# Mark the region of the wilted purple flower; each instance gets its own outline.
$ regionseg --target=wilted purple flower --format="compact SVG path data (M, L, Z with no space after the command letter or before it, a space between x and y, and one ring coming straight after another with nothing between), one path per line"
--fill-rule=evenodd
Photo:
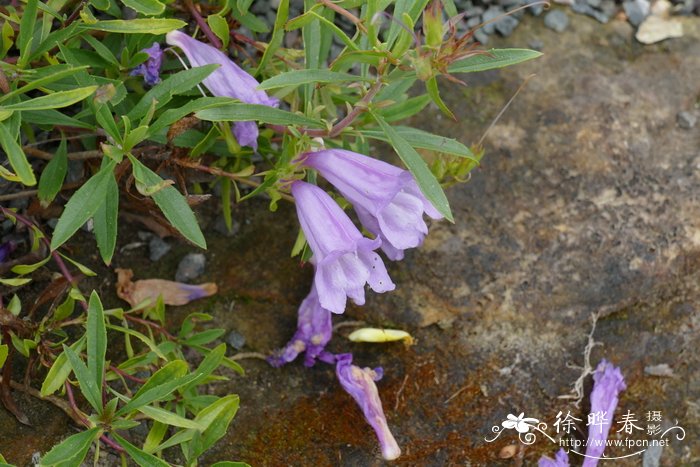
M315 169L341 192L340 193L354 206L360 220L366 229L382 240L381 248L391 260L399 260L403 258L405 249L419 246L428 232L428 228L423 218L424 212L434 219L439 219L443 217L425 197L420 190L413 176L407 171L385 162L350 151L339 149L328 149L302 155L299 159L307 166Z
M320 304L324 308L335 313L343 313L348 296L358 305L364 304L365 298L364 286L367 282L374 291L380 293L393 290L395 286L388 275L384 264L378 254L373 251L380 246L382 240L365 238L334 200L319 187L300 181L291 184L291 192L295 199L298 217L303 231L313 254L311 261L317 267L314 280Z
M0 244L0 263L2 263L7 260L16 247L16 246L13 241L10 241Z
M142 75L144 78L144 82L151 87L160 82L160 71L162 63L162 56L163 54L158 43L154 42L150 48L143 49L142 52L148 53L148 57L147 61L139 65L132 70L130 74L132 76Z
M385 460L394 460L400 456L401 451L395 439L388 426L375 382L381 379L383 372L381 368L361 368L352 364L352 354L347 354L337 354L336 374L342 386L353 398L362 410L365 417L376 433L380 446L382 454Z
M326 345L332 337L331 312L323 308L320 304L315 286L312 285L311 291L301 304L299 308L297 331L287 345L275 355L269 358L268 362L276 368L294 360L301 352L305 352L304 364L308 367L313 366L319 356L323 361L325 356L324 351ZM334 362L334 358L329 362Z
M549 458L544 456L540 458L538 463L538 467L569 467L569 459L567 454L564 449L560 449L556 454L554 459Z
M604 419L603 423L589 426L586 456L583 463L583 467L592 467L596 466L605 449L605 445L612 422L614 412L617 406L619 393L627 388L620 369L603 359L597 367L593 376L594 384L590 397L591 408L590 412L592 417L596 414L603 414Z
M179 31L171 31L166 36L166 42L171 45L178 46L184 53L193 67L203 66L209 64L217 64L221 66L202 81L214 96L231 97L250 104L259 104L274 107L279 105L279 99L268 96L266 92L256 89L259 84L254 77L242 69L232 61L222 52L214 47L199 41ZM258 132L257 125L253 122L235 122L234 127L234 134L241 145L247 145L257 149L257 140Z

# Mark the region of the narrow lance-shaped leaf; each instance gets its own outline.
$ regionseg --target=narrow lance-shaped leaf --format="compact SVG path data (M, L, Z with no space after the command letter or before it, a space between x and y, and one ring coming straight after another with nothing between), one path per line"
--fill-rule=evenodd
M63 137L56 152L44 169L40 177L38 189L38 197L43 207L47 207L53 200L60 190L66 175L68 167L67 150L66 140Z
M341 83L357 81L369 81L369 78L365 78L347 73L334 72L326 70L296 70L276 75L262 82L257 89L265 90L286 87L298 86L303 84L314 83Z
M165 34L173 30L180 29L187 26L185 22L175 19L152 19L138 18L129 20L110 20L98 21L94 23L81 25L85 29L98 30L108 32L128 34L151 34L156 35L161 34Z
M17 136L12 134L4 122L0 122L0 145L7 155L11 166L23 184L28 186L32 186L36 184L36 179L31 166L28 161L21 147L17 142Z
M165 5L157 0L121 0L123 4L129 7L138 12L148 16L153 16L161 14L165 9Z
M45 455L41 459L40 466L60 466L65 467L81 465L88 451L90 446L100 435L102 430L97 426L88 430L78 433L67 438L62 442L54 447Z
M115 163L111 160L107 165L103 167L92 177L74 194L66 205L65 209L56 226L53 237L51 241L51 249L55 250L64 243L89 219L93 216L101 204L105 202L106 193L110 183L109 178L114 178L114 169Z
M45 397L52 394L62 387L65 381L68 377L71 371L71 366L64 351L56 359L48 372L40 390L41 397ZM70 346L74 352L79 353L82 351L85 345L85 337L83 336Z
M82 100L94 93L98 86L89 86L70 90L57 92L43 96L17 103L0 107L1 110L42 110L66 107Z
M235 103L209 108L196 112L195 116L201 120L214 121L249 121L253 120L265 123L284 125L295 125L316 128L325 128L321 122L308 117L279 109L257 104L250 104Z
M63 344L63 350L67 357L74 374L79 383L81 392L89 403L97 413L102 413L102 407L101 388L97 386L91 376L90 372L85 364L77 354L70 348Z
M534 50L524 49L490 49L487 54L482 54L476 55L459 60L451 64L448 68L448 73L465 73L482 71L504 67L516 64L536 58L543 54Z
M28 0L22 14L22 18L20 24L19 44L20 56L18 62L18 67L23 68L29 63L28 61L31 50L31 45L34 38L34 32L38 8L38 0Z
M93 218L93 227L99 251L102 259L106 264L110 264L116 247L117 231L118 206L119 202L119 192L117 184L114 178L109 178L105 199L96 212Z
M380 126L398 155L415 178L421 190L426 197L443 216L453 223L453 217L446 196L439 183L428 167L423 159L410 144L376 113L372 112L374 118Z
M93 382L101 391L103 383L107 338L103 306L97 293L92 291L89 301L87 315L87 367Z
M168 467L171 465L151 454L147 453L133 445L116 433L111 433L114 438L137 464L141 466L158 467Z
M151 196L171 224L186 238L196 245L202 248L206 249L206 242L193 212L182 194L180 194L173 186L165 186ZM134 177L137 181L146 186L156 186L163 183L163 179L131 155L128 156L132 164Z

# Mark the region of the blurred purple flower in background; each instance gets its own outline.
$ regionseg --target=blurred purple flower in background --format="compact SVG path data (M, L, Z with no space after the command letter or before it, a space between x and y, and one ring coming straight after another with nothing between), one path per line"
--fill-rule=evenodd
M383 372L381 368L361 368L352 364L352 354L347 354L337 354L336 374L342 386L353 398L362 410L367 421L373 428L377 436L384 460L394 460L400 456L401 451L395 439L388 426L375 382L381 379Z
M385 162L350 151L339 149L329 149L304 154L299 158L305 166L315 169L335 187L354 207L363 226L383 241L381 247L391 260L399 260L403 258L405 249L419 247L429 230L423 218L423 212L435 220L443 217L425 197L420 190L413 176L407 171Z
M627 388L622 374L619 368L614 366L603 358L597 367L593 376L594 384L590 397L590 414L603 413L607 422L599 426L589 426L586 456L583 463L583 467L595 467L598 463L598 458L603 454L616 407L618 402L619 393Z
M317 267L314 280L320 304L324 308L335 313L342 313L345 309L347 297L351 297L356 304L363 305L365 301L364 286L367 282L374 291L380 293L393 290L395 286L391 280L379 255L373 251L381 245L381 239L372 240L363 236L350 219L330 196L321 188L302 181L296 181L291 186L291 192L294 197L299 221L313 254L311 261Z
M199 41L179 31L171 31L166 36L166 42L181 49L189 61L191 66L196 67L212 64L220 64L219 68L213 72L202 82L214 96L231 97L249 104L257 104L275 107L279 106L279 100L273 97L268 96L266 92L257 89L258 81L228 58L226 54L212 46ZM236 122L233 130L239 144L257 149L258 128L256 122Z
M143 75L145 84L153 86L160 82L160 71L162 63L162 58L163 52L162 52L159 44L154 42L152 46L141 51L149 55L147 60L133 69L129 75L133 76Z
M301 304L299 308L297 331L287 345L274 355L268 358L268 362L276 368L294 360L301 352L305 352L304 364L308 367L313 366L318 358L332 364L336 358L324 351L326 345L332 336L331 312L323 308L320 304L315 287L312 285L311 291Z

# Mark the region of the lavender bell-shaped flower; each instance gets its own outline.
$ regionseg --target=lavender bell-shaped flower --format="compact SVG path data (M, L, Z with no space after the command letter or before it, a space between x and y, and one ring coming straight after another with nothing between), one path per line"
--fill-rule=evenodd
M592 467L596 466L605 449L606 442L612 422L613 416L618 403L619 393L627 388L622 374L619 368L602 359L597 367L593 376L594 384L590 397L591 414L601 413L607 422L600 425L593 425L589 426L586 456L583 463L583 467Z
M275 107L279 106L279 100L269 96L263 90L257 90L258 83L256 79L233 62L221 51L212 46L199 41L179 31L171 31L166 36L166 43L179 47L187 57L193 67L203 66L209 64L220 64L219 68L213 72L202 82L214 96L231 97L249 104L257 104ZM235 122L233 131L240 145L257 148L258 129L256 122Z
M293 337L285 347L267 360L272 366L279 367L294 360L301 352L305 352L304 364L308 367L313 366L318 358L329 363L335 362L335 357L325 351L325 347L332 335L331 312L321 306L315 286L312 285L311 291L301 304L299 308L297 330Z
M350 151L339 149L328 149L301 155L298 159L306 166L315 169L335 187L354 207L362 224L369 231L382 240L381 248L391 260L399 260L403 258L405 249L420 246L429 229L423 219L423 212L435 220L443 217L425 197L420 190L413 176L407 171L385 162Z
M135 76L142 75L146 84L150 86L153 86L160 82L160 71L162 63L162 57L163 53L158 43L154 42L152 46L141 51L148 54L148 58L147 61L137 66L130 72L130 76Z
M298 217L303 231L313 254L311 261L316 267L314 282L320 304L324 308L335 313L343 313L348 296L358 305L363 305L365 300L364 286L367 282L374 291L380 293L393 290L395 286L391 280L379 255L373 251L380 246L382 240L365 238L350 219L330 196L319 187L299 180L291 184L291 192L295 200Z
M342 386L353 398L362 410L367 421L373 428L377 436L384 460L394 460L400 456L401 451L395 439L388 426L375 382L381 379L383 372L381 368L372 369L368 368L361 368L352 364L352 354L347 354L337 354L336 374Z

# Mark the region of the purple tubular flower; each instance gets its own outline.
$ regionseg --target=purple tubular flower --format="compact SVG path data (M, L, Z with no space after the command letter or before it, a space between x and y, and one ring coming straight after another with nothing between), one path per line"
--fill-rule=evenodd
M163 53L160 48L159 44L154 42L150 48L143 49L142 52L148 53L149 57L146 62L141 64L133 69L130 74L132 76L142 75L146 84L150 86L153 86L160 82L160 76L159 76L162 63L162 57Z
M394 460L400 456L401 451L389 428L385 417L375 382L382 378L382 368L361 368L352 364L352 354L342 354L337 355L336 374L344 390L350 394L362 410L365 417L376 433L380 446L382 454L385 460Z
M591 407L590 414L604 413L607 421L602 426L594 425L589 426L586 456L583 463L583 467L595 467L598 463L598 458L602 456L612 421L614 412L617 406L619 393L627 388L620 369L603 359L596 369L593 377L594 385L590 397Z
M4 243L0 244L0 264L6 261L17 246L13 242L9 241Z
M569 467L569 460L568 455L564 449L560 449L556 454L554 459L549 458L544 456L540 458L538 463L538 467Z
M310 367L314 365L317 358L323 357L325 347L332 335L331 312L323 308L320 304L315 287L312 285L311 291L301 304L299 308L297 330L288 344L275 355L269 358L268 362L275 367L279 367L294 360L301 352L305 352L304 366Z
M203 66L209 64L217 64L221 66L202 81L214 96L231 97L250 104L257 104L276 107L280 104L278 99L268 96L266 92L257 89L258 83L255 78L241 68L228 58L226 54L212 46L201 42L179 31L171 31L166 36L166 42L170 45L179 47L187 57L192 67ZM234 134L242 145L247 145L257 149L257 140L258 132L257 125L253 122L237 122L234 126Z
M343 313L348 296L358 305L363 305L365 301L364 286L367 282L375 292L382 293L395 288L379 255L373 251L380 246L382 240L365 238L350 219L330 196L319 187L297 180L291 186L291 192L295 199L298 217L303 231L313 254L311 261L316 267L314 282L318 295L320 306L334 313Z
M300 157L303 164L316 170L333 185L354 207L363 226L383 241L381 247L390 259L399 260L403 258L405 249L420 246L429 229L423 219L423 212L435 220L443 217L425 197L420 190L413 176L407 171L382 161L353 152L340 149L329 149L305 154Z

